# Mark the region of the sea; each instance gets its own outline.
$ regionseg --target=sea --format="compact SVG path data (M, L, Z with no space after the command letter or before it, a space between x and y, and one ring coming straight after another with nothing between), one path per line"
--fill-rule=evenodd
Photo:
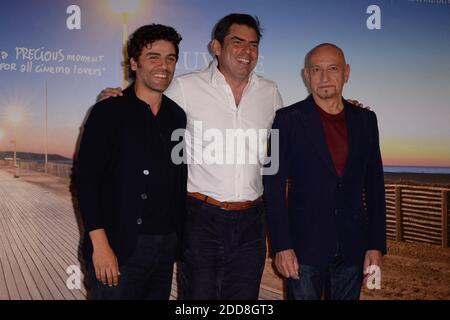
M384 172L397 173L418 173L437 174L450 174L450 167L431 167L411 166L383 166Z

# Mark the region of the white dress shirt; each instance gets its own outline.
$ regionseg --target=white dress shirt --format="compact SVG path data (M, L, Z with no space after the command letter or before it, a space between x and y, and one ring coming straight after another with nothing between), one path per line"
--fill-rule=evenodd
M187 116L187 133L186 145L188 161L188 180L187 191L192 192L198 192L221 201L239 202L258 199L263 193L261 163L250 160L252 155L265 156L268 135L272 125L276 111L283 106L282 98L275 83L253 73L237 107L231 88L217 67L216 59L206 69L177 77L172 82L165 94L179 105L185 112ZM240 140L246 143L239 144L238 139L234 139L234 145L229 143L226 137L227 133L235 134L240 132L249 134L253 139Z

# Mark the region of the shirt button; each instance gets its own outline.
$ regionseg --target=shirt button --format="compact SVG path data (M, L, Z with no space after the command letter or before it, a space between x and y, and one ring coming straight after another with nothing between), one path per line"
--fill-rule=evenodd
M138 225L141 225L142 223L142 219L140 218L138 218L137 221L136 221Z
M149 175L149 170L144 170L143 173L145 175Z
M141 195L141 199L146 200L148 197L146 193L142 193Z

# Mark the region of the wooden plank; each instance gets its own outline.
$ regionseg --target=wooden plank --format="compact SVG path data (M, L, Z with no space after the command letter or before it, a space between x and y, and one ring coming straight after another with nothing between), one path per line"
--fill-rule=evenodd
M440 195L439 194L442 190L442 188L438 188L434 190L426 189L425 189L422 187L410 188L412 187L402 187L400 188L404 188L405 194L408 195L414 196L415 195L423 196L427 196L431 198L439 198Z
M436 195L437 196L423 196L416 194L405 194L405 198L411 199L426 200L431 200L439 202L440 196L437 192Z
M395 207L396 213L396 239L397 241L401 241L403 240L402 227L402 205L401 207L402 202L401 200L402 192L401 187L397 186L395 188L396 208Z
M421 239L421 238L405 236L405 242L414 243L425 243L433 245L438 245L440 244L440 240L438 241L426 239Z
M35 195L41 197L43 201L53 202L47 199L46 195L35 191L38 187L29 184L32 191L33 197L29 197L29 195L21 191L28 189L21 187L12 197L14 200L13 206L16 212L15 222L14 227L18 229L17 237L25 241L25 233L28 239L27 246L29 246L29 254L31 258L27 264L36 264L35 268L39 268L36 273L40 276L45 275L47 281L52 274L52 280L56 278L60 289L65 292L64 298L69 299L85 299L85 295L81 292L72 293L66 286L65 282L68 276L65 272L66 267L70 264L62 260L58 255L62 255L65 260L69 259L65 256L68 250L62 250L58 248L59 252L50 253L53 250L47 250L55 246L54 228L48 228L53 226L44 222L45 214L31 204L40 203L33 200ZM69 254L71 261L77 261L78 255L78 241L73 242L73 238L70 234L66 234L65 237L72 241L71 249L73 250L72 255ZM67 219L51 219L56 221L52 222L54 227L56 222L64 223L68 221ZM56 290L55 298L61 299L62 295ZM68 202L62 205L70 208L72 204ZM52 283L53 290L57 286L51 281L46 284ZM44 239L51 240L47 242L41 240ZM47 234L52 234L52 237L48 237ZM35 243L29 243L32 239ZM59 278L54 276L59 274ZM59 243L62 241L55 240ZM71 221L75 221L74 217Z
M46 287L51 295L49 296L43 292L44 299L48 300L51 299L55 299L59 300L65 298L56 284L52 276L54 274L54 270L51 264L47 259L45 253L36 246L35 238L34 235L27 234L26 229L22 226L15 221L14 227L22 234L25 245L28 249L30 255L35 263L40 275L44 281L44 285L39 286L40 290L45 290L42 288Z
M4 199L5 207L7 208L6 213L10 213L8 218L2 220L2 227L9 245L9 257L11 265L13 269L14 280L16 281L17 287L22 299L42 299L38 289L37 288L30 271L20 250L21 243L17 241L14 237L9 226L11 222L12 217L14 217L14 213L11 208L12 204L11 193L16 189L17 183L8 189L9 193Z
M415 209L410 207L404 208L403 207L403 212L406 213L408 212L415 213L422 215L427 215L431 217L435 216L438 219L440 219L440 213L430 211L420 210Z
M53 218L46 217L45 214L50 211L47 207L43 209L39 207L31 207L28 202L22 200L16 202L20 209L23 213L31 211L34 211L39 214L32 220L33 224L37 226L39 230L45 230L44 237L51 233L52 237L50 240L47 236L46 238L52 243L55 243L62 246L60 252L77 254L78 250L79 234L66 234L65 230L61 229L59 225L67 223L67 220L62 220L57 223L54 221L57 219ZM68 255L71 259L72 254Z
M448 218L449 210L448 212L449 191L442 190L442 195L442 243L442 247L446 248L449 246L448 235Z
M426 211L432 213L440 214L441 210L440 209L442 208L435 206L437 207L431 206L422 205L416 204L411 204L406 202L402 200L402 207L405 208L411 209L420 210Z
M36 269L29 256L22 242L19 238L17 234L17 230L12 225L15 217L12 198L8 197L9 201L7 201L5 205L9 207L9 211L13 213L8 221L6 233L10 235L10 240L16 245L12 247L15 256L20 268L21 272L31 296L31 299L36 300L40 300L43 298L36 282L36 278L39 283L44 286L42 290L44 291L45 296L51 296L46 288L42 278L39 278L39 274ZM23 224L23 221L18 222Z
M440 245L441 239L440 235L435 236L427 235L417 232L414 230L409 229L405 229L404 232L404 237L407 238L422 240L433 240L435 243L436 244Z
M440 234L442 231L442 223L429 220L421 219L416 219L408 216L404 216L403 218L403 222L405 223L407 222L416 223L416 224L424 227L428 227L433 230L439 231Z
M433 201L430 198L426 199L418 199L404 196L403 198L403 202L405 203L421 205L429 206L433 208L440 207L442 202L440 198Z
M417 185L399 184L395 184L396 187L400 187L404 188L409 191L423 190L432 191L439 191L446 190L450 191L450 188L446 187L434 187L421 185Z
M18 236L18 230L15 226L13 218L8 222L9 232L14 240L17 246L16 251L16 256L20 262L21 269L32 299L37 300L47 299L51 298L51 295L35 265L23 243L21 237Z
M0 221L0 233L1 241L4 245L6 257L11 269L11 274L7 276L6 281L7 279L8 288L11 288L10 293L12 299L19 299L30 300L31 296L29 293L18 263L14 254L12 248L15 244L11 240L7 231L5 218ZM11 294L11 291L15 293Z
M43 245L51 244L55 245L61 249L60 252L65 255L65 254L73 252L74 254L78 249L72 245L68 239L70 237L65 237L63 233L60 233L57 227L51 222L44 221L41 217L37 217L33 219L29 219L28 224L30 226L35 226L34 232L39 232L42 236L40 240L44 239L48 240L47 243L43 243ZM24 201L17 201L16 204L20 212L28 212L32 210L36 210L38 211L41 209L36 209L28 206L28 204ZM68 257L70 258L73 256L69 254ZM48 236L51 235L51 238Z
M0 252L0 300L8 300L9 298L9 293L8 293L6 280L4 274L2 259L2 253ZM0 250L1 252L2 248L0 248Z
M441 217L433 214L429 214L422 212L413 211L409 210L403 210L403 216L406 217L412 217L423 220L424 221L432 221L441 224Z
M40 247L45 251L46 257L52 261L53 273L59 275L59 280L58 282L60 290L63 292L65 299L85 299L85 290L84 288L81 293L80 290L69 290L66 286L65 282L68 276L65 271L68 266L73 264L78 265L77 261L78 259L78 252L74 246L66 246L68 236L67 238L59 234L57 230L53 229L47 230L48 226L42 219L34 219L30 221L29 227L31 228L31 233L39 235L36 240ZM50 233L52 237L49 236Z
M8 293L8 298L16 300L21 298L15 281L14 276L9 258L7 251L9 244L6 239L5 235L7 235L3 229L3 222L6 218L7 213L7 209L2 200L0 207L0 262L2 265L2 270L6 285L3 291ZM0 199L4 199L5 194L2 189L2 185L0 183Z
M438 237L442 236L441 235L441 228L431 228L420 224L409 222L404 222L404 232L408 231L406 230L411 230L422 233L424 235L429 236L427 235Z

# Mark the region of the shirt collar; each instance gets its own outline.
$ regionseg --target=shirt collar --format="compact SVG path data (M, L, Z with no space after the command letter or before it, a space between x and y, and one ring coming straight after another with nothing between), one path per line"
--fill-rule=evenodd
M210 78L211 84L213 87L217 87L222 84L227 84L227 83L223 74L219 71L217 58L214 58L211 62L208 67L208 70L210 74ZM255 70L252 70L251 74L250 72L249 83L250 85L255 84L255 86L258 82L258 77L256 74Z
M138 98L135 92L135 82L132 82L127 88L123 90L123 92L124 96L131 101L135 103L133 104L142 108L145 108L145 110L148 110L150 106L144 101ZM165 109L164 105L167 103L167 99L163 93L160 106L160 110L159 110L157 115L161 114L161 110Z

